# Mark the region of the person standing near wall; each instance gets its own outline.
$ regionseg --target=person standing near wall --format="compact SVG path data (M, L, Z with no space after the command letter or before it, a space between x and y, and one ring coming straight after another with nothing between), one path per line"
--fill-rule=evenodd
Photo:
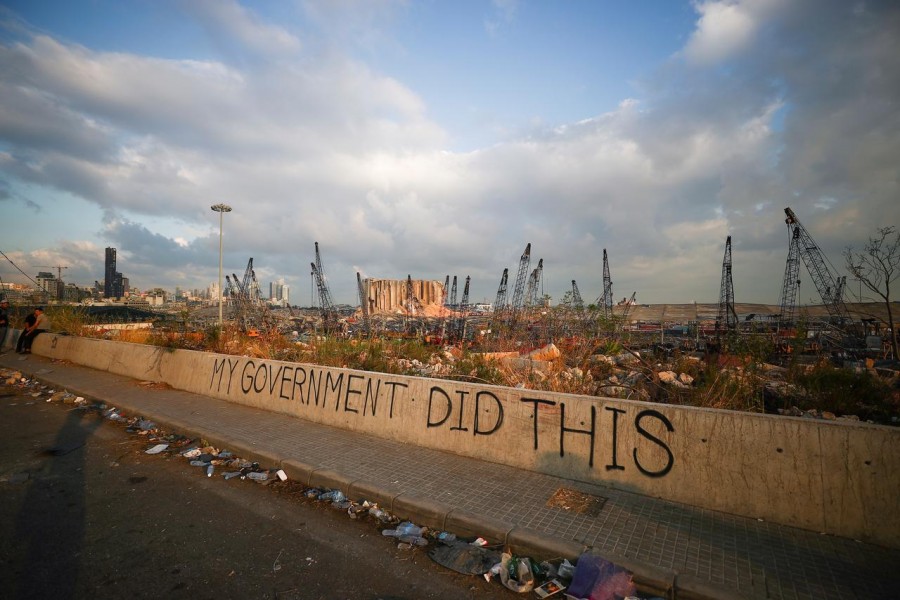
M2 353L8 331L9 321L9 316L8 312L9 304L7 299L3 298L0 302L0 353Z

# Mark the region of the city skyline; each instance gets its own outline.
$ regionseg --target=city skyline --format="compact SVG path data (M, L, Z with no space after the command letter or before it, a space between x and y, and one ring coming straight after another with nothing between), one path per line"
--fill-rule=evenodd
M234 208L224 218L224 272L240 274L252 256L260 283L284 278L298 305L314 294L308 266L318 241L334 301L356 305L356 278L471 279L472 301L493 300L504 267L515 273L524 246L532 243L532 266L544 259L542 292L559 302L575 280L587 303L602 295L602 252L607 249L615 298L636 294L639 303L717 301L725 239L732 236L735 301L777 304L789 247L783 209L791 206L841 276L844 248L860 248L879 226L900 225L896 156L900 154L900 8L889 2L722 0L640 3L476 1L449 4L417 1L267 3L198 0L121 4L107 0L12 0L0 8L0 180L4 219L0 250L33 278L44 265L65 265L64 281L86 286L104 278L104 248L113 247L136 289L203 288L218 278L218 216L209 206L223 202ZM26 282L7 262L0 269L3 281ZM805 271L800 303L817 301Z

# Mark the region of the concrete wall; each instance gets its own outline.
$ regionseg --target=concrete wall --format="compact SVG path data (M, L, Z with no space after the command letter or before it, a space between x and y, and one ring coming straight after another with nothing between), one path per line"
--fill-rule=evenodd
M861 423L823 421L571 395L339 369L100 340L43 334L33 343L35 353L139 379L161 381L177 388L334 426L586 482L605 485L706 508L892 546L900 548L900 429Z

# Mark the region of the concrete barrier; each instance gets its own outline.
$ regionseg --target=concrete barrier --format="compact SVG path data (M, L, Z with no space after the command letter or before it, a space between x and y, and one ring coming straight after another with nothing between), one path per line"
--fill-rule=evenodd
M160 381L176 388L329 425L580 481L617 488L715 510L900 548L900 433L900 429L855 422L824 421L554 393L342 369L43 333L33 342L34 353L138 379Z

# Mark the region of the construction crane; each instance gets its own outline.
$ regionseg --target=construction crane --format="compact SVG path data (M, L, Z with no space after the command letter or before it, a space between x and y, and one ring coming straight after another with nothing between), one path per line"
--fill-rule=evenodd
M498 288L493 308L493 316L492 321L498 324L500 321L506 309L507 299L508 268L504 268Z
M535 307L539 304L538 297L538 292L540 287L543 265L543 261L542 257L539 261L538 266L534 269L529 277L528 284L525 296L525 306L530 307Z
M455 323L452 334L456 339L465 340L466 320L468 310L470 283L471 277L467 275L464 287L462 298L460 303L457 307L458 316Z
M338 321L337 313L332 302L330 292L324 279L315 264L311 262L311 271L316 284L320 306L319 306L323 324L323 328L326 333L336 332Z
M447 307L448 294L450 281L450 277L448 273L445 279L444 285L442 291L442 301L441 303L443 307Z
M326 333L330 333L337 330L339 321L337 311L335 308L322 265L318 242L315 242L315 262L311 263L312 275L315 281L318 293L320 306L320 312L323 322L323 327Z
M599 303L602 308L604 317L607 319L611 319L613 315L612 309L613 305L613 292L607 253L607 251L604 247L603 252L603 293Z
M715 328L717 333L722 330L735 331L738 324L738 319L735 311L734 300L734 293L732 277L732 253L731 236L727 236L722 268L722 273L718 311L715 324Z
M574 314L571 317L575 324L576 333L583 335L586 333L587 317L582 296L578 287L576 280L571 280L572 286L572 298L571 307Z
M358 292L362 318L362 327L364 332L368 333L370 328L368 298L362 281L361 274L357 271L357 278Z
M524 294L530 261L531 244L529 242L520 258L519 267L515 284L512 301L510 306L509 323L510 328L513 328L523 304Z
M259 284L253 266L253 259L251 256L242 278L238 278L237 274L233 273L230 279L226 274L226 284L222 295L231 300L232 319L237 322L244 331L252 332L258 327L264 324L265 317L261 313L262 300Z
M800 258L804 262L823 303L831 318L839 324L849 323L850 319L848 310L843 300L843 291L846 284L846 277L838 277L829 268L824 255L809 233L799 221L793 211L789 207L784 209L786 216L785 222L790 233L790 242L781 295L781 312L780 323L789 326L794 322L796 301L800 286L799 273L799 264Z
M258 306L261 302L261 293L259 284L253 266L253 258L251 257L248 262L242 282L242 291L245 296L245 300L249 306Z
M414 292L414 287L412 282L411 275L408 275L406 286L406 290L404 307L408 316L414 316L420 315L423 311L423 307L420 301Z
M636 295L636 291L632 293L632 294L629 300L626 301L621 319L622 319L621 326L623 329L627 322L627 318L630 311L631 306L635 304Z
M450 294L449 305L454 311L457 307L457 275L453 275L452 286Z

